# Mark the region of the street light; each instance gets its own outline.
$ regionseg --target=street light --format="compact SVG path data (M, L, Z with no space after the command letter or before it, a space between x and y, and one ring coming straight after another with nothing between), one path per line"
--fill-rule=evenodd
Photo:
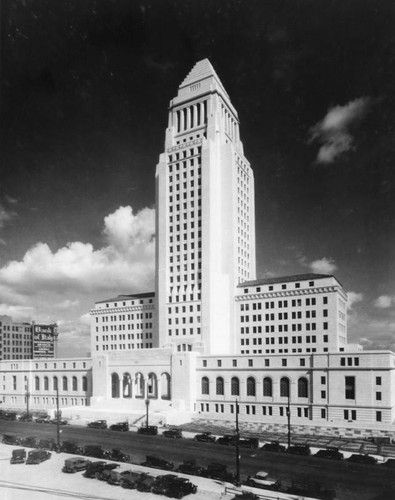
M235 404L235 408L236 412L235 417L235 422L236 426L235 433L236 443L235 441L236 453L236 476L235 483L236 487L241 485L240 476L240 462L239 441L240 436L239 429L239 423L238 419L239 411L239 406L238 401L236 398Z
M291 418L290 401L290 385L288 382L288 401L286 411L288 427L288 448L290 447L291 443L291 426L290 422Z
M149 424L149 407L150 401L147 396L146 400L145 398L146 412L146 428L148 428Z
M57 379L56 388L56 404L57 408L56 413L57 419L56 417L57 433L57 450L56 450L59 454L60 450L60 415L61 413L59 407L59 394L58 381Z
M29 381L27 378L26 385L26 411L27 419L29 419L29 402L30 398L29 385Z

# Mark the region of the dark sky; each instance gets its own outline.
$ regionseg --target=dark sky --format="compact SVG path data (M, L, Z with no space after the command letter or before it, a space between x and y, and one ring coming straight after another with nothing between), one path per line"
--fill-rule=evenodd
M179 85L198 59L209 58L239 114L242 141L256 178L257 277L286 275L313 271L334 273L350 294L350 339L371 348L394 348L395 318L395 228L394 177L395 155L395 5L393 1L201 0L132 1L128 0L1 0L0 312L14 317L60 322L65 354L71 353L77 337L87 351L87 312L94 302L115 294L153 289L152 262L151 234L140 232L143 220L152 232L155 166L163 146L169 100L175 96ZM134 252L126 251L121 231L130 222L136 230L126 231ZM135 270L140 258L147 267L145 276ZM122 265L115 259L122 253Z

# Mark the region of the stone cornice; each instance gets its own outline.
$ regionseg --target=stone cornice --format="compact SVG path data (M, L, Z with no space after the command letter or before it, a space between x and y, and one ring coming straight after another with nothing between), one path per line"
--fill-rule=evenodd
M236 295L235 298L236 301L241 301L262 299L279 298L290 298L300 296L321 294L324 293L337 292L346 300L347 300L339 286L327 286L325 287L316 288L308 289L304 289L286 290L266 292L255 292L246 294Z
M180 150L185 149L194 145L201 144L202 144L203 140L202 138L197 138L193 140L185 143L179 144L167 149L166 153L171 153ZM182 160L181 158L180 162Z
M147 305L125 306L114 308L96 309L91 309L90 311L90 315L94 315L119 313L126 312L136 312L155 309L155 304L145 304Z

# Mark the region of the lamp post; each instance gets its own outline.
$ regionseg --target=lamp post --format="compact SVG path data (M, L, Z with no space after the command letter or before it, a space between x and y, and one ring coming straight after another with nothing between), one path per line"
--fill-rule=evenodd
M236 457L236 475L235 484L236 486L240 486L241 482L240 481L240 461L239 440L240 436L239 429L239 423L238 419L239 411L239 407L238 400L236 400L235 403L235 425L236 423L235 433L236 443L235 441Z
M60 418L59 399L59 393L58 382L57 380L56 391L56 408L57 406L56 415L57 435L57 450L56 450L59 454L60 450Z
M146 410L146 428L148 428L149 424L149 408L150 400L148 398L148 394L145 400Z
M291 418L290 401L290 387L288 384L288 401L286 410L288 429L288 448L290 447L291 443L291 426L290 422Z
M29 380L27 380L26 391L26 411L27 419L29 419L29 403L30 397L29 384Z

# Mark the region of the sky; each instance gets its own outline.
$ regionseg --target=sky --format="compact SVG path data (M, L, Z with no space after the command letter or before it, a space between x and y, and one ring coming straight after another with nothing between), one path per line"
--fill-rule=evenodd
M241 139L255 175L256 211L257 278L316 272L335 275L349 295L349 342L360 343L367 349L395 349L395 5L392 1L242 0L41 0L1 0L0 84L0 313L12 316L14 320L59 324L59 356L85 356L89 350L89 311L97 301L123 294L154 291L155 191L154 175L159 156L163 150L169 100L177 95L177 88L197 61L209 58L239 114Z

